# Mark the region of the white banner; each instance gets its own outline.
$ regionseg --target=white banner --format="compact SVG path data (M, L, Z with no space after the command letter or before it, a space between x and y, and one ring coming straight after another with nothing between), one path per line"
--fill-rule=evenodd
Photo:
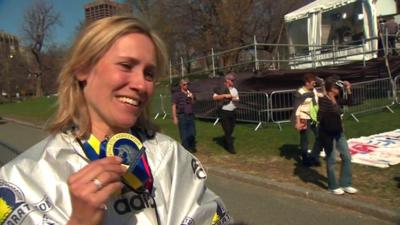
M348 140L349 149L352 156L352 162L355 163L373 166L382 168L386 168L393 165L400 163L400 129L398 129L393 131L369 136L367 137L353 138Z

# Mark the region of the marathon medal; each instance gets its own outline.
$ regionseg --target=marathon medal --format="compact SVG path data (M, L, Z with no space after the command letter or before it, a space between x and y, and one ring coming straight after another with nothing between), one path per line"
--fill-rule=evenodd
M127 133L118 133L111 137L108 141L106 148L106 156L117 156L122 158L122 165L127 166L128 170L123 176L122 180L124 184L135 191L138 191L143 188L149 176L140 175L144 173L146 175L146 171L142 161L146 161L147 166L147 160L145 160L145 148L140 140L136 137L131 134Z
M122 164L127 167L132 167L133 169L136 165L138 160L144 152L144 147L140 140L131 134L127 133L118 133L111 137L108 141L106 148L106 156L108 157L113 156L117 156L122 158Z

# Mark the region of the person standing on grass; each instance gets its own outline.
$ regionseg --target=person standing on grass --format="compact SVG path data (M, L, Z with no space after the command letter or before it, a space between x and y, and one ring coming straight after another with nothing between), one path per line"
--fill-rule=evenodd
M303 78L304 85L297 90L295 94L294 115L294 121L296 130L299 131L300 137L300 143L302 163L305 166L320 166L319 155L322 149L320 143L318 136L317 127L317 120L315 112L316 112L318 105L318 95L322 95L315 90L316 80L316 75L311 73L306 73ZM314 139L314 144L312 150L311 155L308 154L309 138L309 133L313 133Z
M351 157L348 146L346 137L345 136L341 116L342 112L342 106L351 104L352 97L351 84L347 81L341 81L335 76L330 76L325 81L326 94L322 97L319 98L318 122L319 132L318 134L326 155L326 161L328 181L328 188L333 194L340 195L345 193L345 192L353 194L357 192L358 190L352 186ZM335 149L339 151L341 159L341 171L339 181L339 183L336 182L335 169L336 158Z
M236 75L233 71L224 76L224 86L214 90L213 100L220 103L219 114L221 121L221 125L223 129L224 133L224 142L226 148L228 152L232 154L237 154L233 144L233 140L232 133L233 133L236 121L236 110L237 106L236 105L239 100L239 95L237 90L234 86L234 82Z
M180 90L173 94L172 105L172 115L174 124L178 125L180 136L181 142L184 148L193 153L196 152L196 140L195 117L193 111L193 103L195 100L195 95L188 89L189 81L186 79L182 79L179 84Z

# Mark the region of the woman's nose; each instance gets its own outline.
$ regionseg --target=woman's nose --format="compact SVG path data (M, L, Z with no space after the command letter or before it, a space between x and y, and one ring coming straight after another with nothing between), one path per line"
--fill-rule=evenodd
M145 78L144 71L142 70L134 70L131 75L130 78L129 83L129 87L132 89L139 91L143 91L145 88L146 79Z

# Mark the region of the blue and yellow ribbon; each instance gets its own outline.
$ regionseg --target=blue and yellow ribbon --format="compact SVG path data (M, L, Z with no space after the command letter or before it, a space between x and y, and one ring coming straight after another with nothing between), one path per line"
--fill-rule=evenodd
M152 192L153 179L147 157L145 153L145 149L140 140L131 134L127 133L114 134L109 140L106 139L101 142L93 135L90 136L88 140L83 143L83 150L88 158L93 161L109 156L118 156L122 158L122 164L129 168L128 169L127 173L123 175L123 181L125 185L137 192L146 191Z

